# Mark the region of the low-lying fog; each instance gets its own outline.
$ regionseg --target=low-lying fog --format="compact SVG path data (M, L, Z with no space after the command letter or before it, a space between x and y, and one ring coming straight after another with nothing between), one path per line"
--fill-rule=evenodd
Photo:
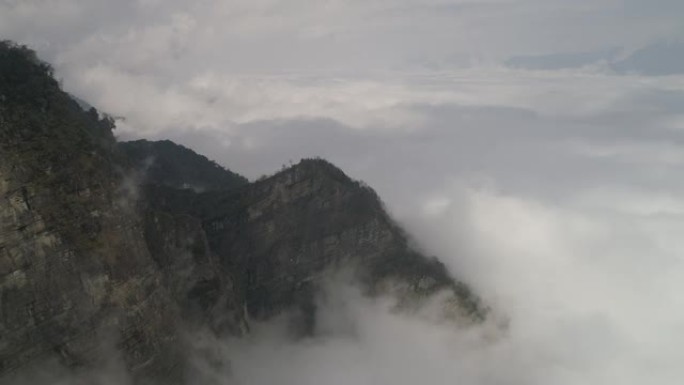
M467 282L507 323L506 333L491 333L490 326L456 330L427 314L411 316L393 313L386 300L363 299L349 286L324 304L324 334L297 342L284 338L277 325L261 325L245 340L198 341L230 359L233 376L207 371L227 384L262 385L402 384L553 385L676 385L684 378L684 153L684 68L677 67L682 39L683 2L676 0L457 0L335 1L276 0L252 1L59 0L49 1L0 1L0 35L31 45L54 66L66 90L116 116L126 117L115 133L122 138L171 138L254 180L302 157L322 156L376 189L395 218L405 226L419 248L444 260L454 275ZM665 59L669 76L646 76L651 70ZM617 71L616 61L628 62L627 70Z

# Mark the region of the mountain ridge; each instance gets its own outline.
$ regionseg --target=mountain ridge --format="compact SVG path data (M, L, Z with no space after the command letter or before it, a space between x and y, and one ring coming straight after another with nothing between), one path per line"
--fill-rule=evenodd
M348 177L343 171L323 159L306 159L265 179L251 183L202 156L171 142L117 143L113 136L114 122L94 109L85 112L53 79L51 69L25 47L6 42L0 43L0 294L0 381L51 359L74 371L100 365L114 350L135 384L159 383L182 384L193 375L185 335L190 330L209 330L215 335L239 336L249 333L251 323L287 315L294 336L316 334L316 298L330 273L349 267L367 295L391 294L407 307L422 303L438 292L448 293L445 306L455 318L468 322L481 322L488 311L465 285L453 279L441 263L411 248L403 231L387 214L378 195L369 187ZM101 340L113 341L112 346L102 347Z
M141 140L118 142L117 146L143 175L145 183L157 183L180 189L189 188L199 191L220 189L227 190L243 186L249 182L246 178L223 167L202 155L195 152L190 149L169 140L152 141L141 139Z

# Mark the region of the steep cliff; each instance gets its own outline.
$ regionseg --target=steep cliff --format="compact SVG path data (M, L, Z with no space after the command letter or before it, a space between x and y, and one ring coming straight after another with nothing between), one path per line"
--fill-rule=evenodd
M0 46L0 195L0 362L0 374L6 374L32 363L55 357L68 366L88 365L106 357L102 350L110 348L118 351L129 370L136 375L156 377L175 373L176 309L162 283L162 276L147 248L142 232L142 223L121 186L110 120L100 118L95 111L85 112L67 95L60 90L49 69L28 50L5 43ZM103 346L102 340L111 340L115 346Z
M401 306L411 306L438 292L445 293L445 306L455 318L469 322L481 320L487 312L465 286L452 279L442 264L411 249L403 232L388 216L374 190L350 178L326 161L311 158L254 184L183 147L169 142L137 142L117 144L112 134L113 121L94 110L85 111L57 85L48 66L38 60L29 49L0 42L0 379L45 360L57 360L72 369L97 365L115 351L136 381L183 382L186 360L182 335L189 330L208 329L215 333L245 334L253 320L267 320L279 314L289 314L295 334L316 333L316 298L327 278L344 269L371 295L390 294L400 298Z

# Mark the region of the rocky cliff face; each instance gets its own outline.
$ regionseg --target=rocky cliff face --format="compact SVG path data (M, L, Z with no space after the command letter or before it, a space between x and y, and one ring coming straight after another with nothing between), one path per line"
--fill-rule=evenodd
M451 292L460 312L467 318L482 319L484 312L467 288L451 279L442 264L411 249L404 234L388 216L374 191L361 183L352 180L336 167L321 159L309 159L266 179L231 192L217 191L198 194L152 188L147 195L155 197L154 204L158 209L167 212L178 212L200 219L211 249L217 256L217 261L233 279L235 290L243 301L249 317L253 319L267 319L287 309L298 309L302 319L297 323L305 333L313 332L315 319L314 297L326 277L347 268L369 294L394 293L405 299L425 297L442 290Z
M130 372L144 376L173 372L175 329L175 311L159 270L149 252L142 234L142 223L121 186L110 121L99 118L95 111L85 112L63 92L49 75L49 70L24 49L5 45L0 48L0 234L0 373L5 374L41 360L55 357L68 366L94 364L102 355L98 352L106 347L99 341L112 340L114 345L108 348L119 350Z
M487 313L465 287L452 279L440 263L409 248L405 235L389 218L375 193L324 160L306 160L269 178L253 183L176 144L144 142L117 144L112 135L113 122L92 110L86 112L57 86L48 68L30 50L7 43L0 43L0 379L8 379L18 371L50 359L72 368L93 366L115 351L137 383L152 380L164 383L182 382L186 367L181 332L198 329L235 335L249 333L249 323L288 313L295 333L302 334L316 333L316 308L314 299L328 276L341 269L348 270L370 295L388 293L399 297L408 307L438 292L446 293L448 306L457 319L477 321Z

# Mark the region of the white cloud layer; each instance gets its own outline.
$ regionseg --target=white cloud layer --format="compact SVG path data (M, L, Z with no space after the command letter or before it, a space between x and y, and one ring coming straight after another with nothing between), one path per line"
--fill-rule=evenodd
M65 88L113 115L125 117L117 132L123 138L171 138L253 178L301 157L321 155L376 188L394 215L415 235L417 245L441 259L510 322L507 335L483 343L481 330L456 331L429 320L399 316L388 311L385 303L356 298L353 293L328 307L331 315L343 313L348 322L320 338L296 343L275 339L268 329L248 340L222 345L240 384L395 384L432 383L539 385L592 384L680 384L684 376L684 295L684 181L680 175L684 162L684 76L618 75L602 62L554 71L516 70L500 64L512 56L594 52L624 46L624 55L661 40L681 40L684 36L683 2L675 0L486 0L308 1L300 0L202 1L0 0L0 35L33 45L43 57L54 63Z

